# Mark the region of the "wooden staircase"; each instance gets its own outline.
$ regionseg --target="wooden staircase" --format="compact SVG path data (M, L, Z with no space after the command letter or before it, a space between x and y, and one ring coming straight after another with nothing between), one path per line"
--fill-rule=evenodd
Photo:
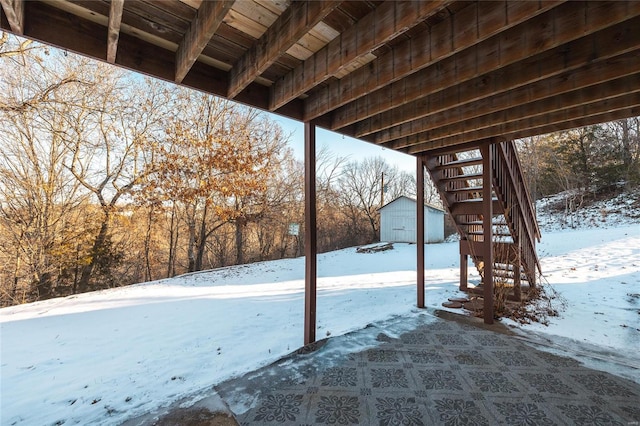
M460 290L471 291L467 286L467 262L470 255L482 278L482 285L473 289L484 296L485 323L489 316L493 317L493 300L498 293L512 300L520 301L526 294L526 289L536 287L536 273L541 269L536 251L536 243L540 238L540 233L530 196L522 174L514 143L510 142L487 143L431 152L425 156L424 162L441 196L445 207L452 217L460 237L461 272Z

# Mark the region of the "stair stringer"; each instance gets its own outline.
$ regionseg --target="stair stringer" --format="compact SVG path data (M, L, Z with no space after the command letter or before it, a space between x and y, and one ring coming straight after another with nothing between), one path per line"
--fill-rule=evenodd
M513 142L491 143L490 148L493 179L491 183L494 200L494 214L491 223L496 223L495 217L505 218L494 226L494 261L492 266L498 273L494 275L494 289L497 277L504 284L511 280L513 287L513 298L520 300L521 294L520 287L522 281L527 281L532 288L536 283L536 270L541 270L535 249L535 239L540 237L539 231L528 191L523 178ZM457 151L454 146L448 152L443 150L424 154L424 163L435 185L439 192L445 208L452 218L456 230L460 236L461 263L468 254L484 280L484 262L477 245L483 241L482 213L471 213L471 204L482 205L482 186L478 186L478 173L472 173L470 179L465 178L465 172L462 167L470 163L478 163L478 159L464 160L459 159L459 153L481 148L480 144L467 146ZM461 266L461 289L466 289L466 276L463 283ZM505 249L504 241L509 241L510 247Z

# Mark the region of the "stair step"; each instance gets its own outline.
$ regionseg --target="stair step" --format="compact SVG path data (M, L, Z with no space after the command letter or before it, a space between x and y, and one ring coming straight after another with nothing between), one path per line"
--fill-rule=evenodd
M479 215L483 213L483 199L469 199L471 200L460 201L453 203L450 208L451 215L461 215L470 214ZM497 199L493 199L493 210L494 214L498 214L502 211L501 206Z
M480 286L474 288L470 288L466 291L469 293L478 295L483 296L483 288ZM507 300L519 302L521 301L521 299L512 294L507 294L506 296ZM522 291L527 289L521 289L521 291Z
M481 157L475 157L473 158L457 160L447 163L439 165L434 168L436 170L442 170L457 167L470 166L482 164L483 158Z
M465 174L449 177L442 177L441 179L443 182L461 180L477 179L481 179L483 175L482 173L471 173L469 174Z
M507 271L496 269L494 267L493 273L494 277L506 278L514 280L515 274L511 271ZM520 280L523 281L527 281L527 277L526 274L522 273L520 275Z
M498 236L511 237L511 234L509 233L499 233L494 231L493 234L493 236ZM467 232L468 235L477 235L481 236L484 235L484 232L480 231L474 231L470 232Z
M493 276L496 278L500 278L514 281L514 275L511 273L504 274L500 271L495 269L493 271ZM527 276L524 274L520 274L520 282L525 281L527 281Z
M470 240L460 240L460 253L474 256L479 260L483 260L482 251L482 245L485 242ZM518 245L511 242L493 242L494 252L494 263L501 263L500 258L496 259L496 254L505 254L511 256L517 255Z
M513 265L509 263L505 263L497 262L494 261L494 268L498 269L503 270L513 271Z
M458 222L458 225L464 226L479 225L483 225L483 221L479 220L478 221L474 221ZM506 226L508 225L504 222L492 222L492 225L495 226Z
M452 189L447 189L446 192L465 192L463 191L471 192L475 192L480 191L484 188L481 186L471 186L467 187Z

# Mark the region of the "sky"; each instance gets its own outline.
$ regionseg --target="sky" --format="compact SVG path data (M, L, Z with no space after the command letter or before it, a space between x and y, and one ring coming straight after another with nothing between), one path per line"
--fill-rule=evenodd
M325 145L337 157L346 157L351 161L360 161L365 158L379 156L383 158L392 166L396 166L399 170L408 172L415 176L416 164L415 157L353 138L341 135L321 128L317 128L316 143L316 153ZM302 122L298 122L278 115L269 113L270 118L279 123L286 133L291 134L290 145L294 152L295 157L301 160L304 160L304 126Z
M323 146L327 146L331 153L336 157L346 157L350 161L361 160L368 157L382 156L391 166L396 166L399 170L408 172L415 175L415 157L392 150L380 147L373 144L361 141L326 130L317 128L316 147L317 153ZM276 114L265 112L270 118L279 123L286 133L291 134L290 144L297 159L304 160L304 132L303 123ZM132 71L128 71L129 78L136 79L144 78L142 74ZM60 50L50 46L49 49L59 52ZM24 40L18 36L19 41Z

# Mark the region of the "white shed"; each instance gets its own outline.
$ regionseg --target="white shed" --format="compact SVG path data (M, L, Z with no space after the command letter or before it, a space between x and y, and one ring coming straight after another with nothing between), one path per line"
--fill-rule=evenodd
M390 242L416 242L416 230L417 226L416 213L416 200L410 198L405 196L401 196L388 203L379 209L380 215L380 229L381 241ZM425 243L431 243L442 242L444 239L444 211L437 207L431 205L425 204Z

